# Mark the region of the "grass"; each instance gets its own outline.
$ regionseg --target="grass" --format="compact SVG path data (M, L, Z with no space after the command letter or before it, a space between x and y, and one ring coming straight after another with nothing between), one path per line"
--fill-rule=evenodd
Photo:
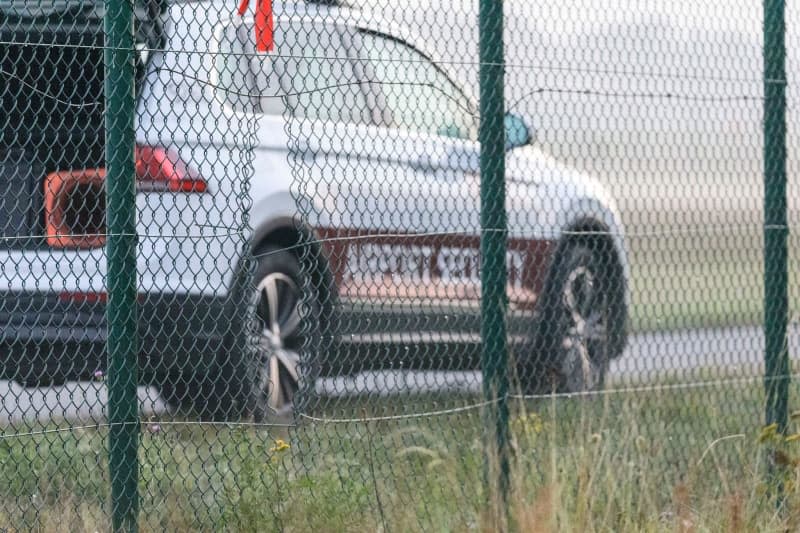
M511 471L510 521L522 531L780 531L800 528L800 442L779 443L773 435L762 436L763 396L759 380L689 389L680 388L639 392L616 392L589 398L566 398L513 401L510 425L514 452ZM250 428L191 425L144 426L140 451L141 531L204 531L492 531L498 529L498 496L483 493L482 410L475 410L390 421L307 423L285 434ZM0 439L0 529L51 531L90 531L109 528L109 475L106 465L106 430L92 428ZM326 418L378 416L436 410L476 403L476 397L429 397L332 401L314 413ZM781 448L787 499L783 512L777 512L765 477L767 450Z

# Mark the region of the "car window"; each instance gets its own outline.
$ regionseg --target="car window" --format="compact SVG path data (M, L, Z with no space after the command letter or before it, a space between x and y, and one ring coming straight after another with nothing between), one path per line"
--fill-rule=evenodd
M255 82L250 62L255 52L251 33L246 24L234 23L224 27L219 37L218 49L219 53L215 57L215 65L218 77L218 94L224 102L235 110L245 112L253 112L258 111L259 105L258 97L254 90ZM280 105L280 99L276 103Z
M369 65L368 76L382 94L391 121L394 126L408 130L471 140L477 140L477 122L470 101L442 70L423 54L399 40L370 31L362 31L360 37L360 56Z
M253 57L256 88L260 97L260 108L262 113L278 113L282 105L275 102L284 100L293 117L368 124L373 123L372 112L368 105L364 89L344 48L339 30L336 26L316 24L297 20L284 20L275 25L275 50L269 54L259 54Z

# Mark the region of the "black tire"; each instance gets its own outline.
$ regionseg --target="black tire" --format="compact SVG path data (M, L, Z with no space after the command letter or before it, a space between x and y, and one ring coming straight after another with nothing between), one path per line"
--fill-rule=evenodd
M313 384L318 372L318 365L310 363L314 358L306 356L311 352L307 339L318 335L319 307L313 298L305 297L307 288L299 261L291 252L272 246L259 249L252 279L239 303L247 309L239 314L246 325L239 329L238 338L232 340L232 348L227 350L226 359L219 362L221 369L216 386L217 396L222 399L222 418L251 418L258 422L288 423L292 421L296 393ZM268 303L270 287L276 291L273 296L277 298L278 307L276 314L271 314L272 306ZM281 307L285 300L287 307Z
M186 415L195 416L202 420L223 420L235 417L235 411L221 392L219 385L214 378L219 375L218 368L207 368L195 367L190 370L186 369L177 370L160 377L153 383L158 387L160 396L171 408L179 411Z
M526 394L568 393L599 390L603 387L610 360L621 354L625 344L627 314L622 273L611 246L607 241L586 239L565 242L555 256L542 294L531 350L527 358L517 363L521 388Z

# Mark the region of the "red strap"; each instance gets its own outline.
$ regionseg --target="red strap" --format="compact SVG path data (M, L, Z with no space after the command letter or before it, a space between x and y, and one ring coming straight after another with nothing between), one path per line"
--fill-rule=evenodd
M274 51L274 25L272 4L272 0L258 0L255 16L255 28L256 50L260 52ZM245 14L249 6L249 0L241 0L238 11L241 16Z
M255 17L256 48L258 52L263 52L272 51L274 48L274 26L272 4L272 0L259 0Z

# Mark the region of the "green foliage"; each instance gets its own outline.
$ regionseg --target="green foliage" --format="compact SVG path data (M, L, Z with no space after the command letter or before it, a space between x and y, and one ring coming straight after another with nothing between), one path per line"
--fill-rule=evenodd
M800 475L795 428L785 437L772 428L760 429L749 423L760 416L764 397L759 383L708 386L689 400L681 388L610 393L591 398L563 398L512 402L513 447L511 517L518 530L560 531L793 531L800 523ZM142 496L141 531L274 531L353 532L381 530L383 522L395 531L440 531L493 530L484 512L491 498L482 491L483 447L479 409L451 414L396 421L310 424L280 435L261 429L196 424L166 425L153 432L143 425L139 485ZM107 528L107 489L106 430L80 430L0 439L0 476L9 481L0 488L0 524L25 524L55 531L67 523L75 530ZM773 490L763 482L772 449L782 450L783 466L784 509L776 510ZM401 404L387 399L380 413L432 410L431 400Z

